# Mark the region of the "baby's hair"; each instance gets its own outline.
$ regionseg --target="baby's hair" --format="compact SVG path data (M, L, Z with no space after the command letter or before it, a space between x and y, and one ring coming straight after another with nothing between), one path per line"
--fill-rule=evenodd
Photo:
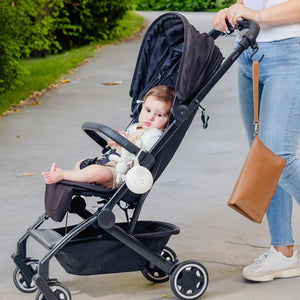
M175 96L175 92L174 88L171 87L166 85L159 85L161 86L156 86L150 89L146 94L144 98L144 103L145 103L148 97L151 96L152 96L162 101L164 101L172 105Z

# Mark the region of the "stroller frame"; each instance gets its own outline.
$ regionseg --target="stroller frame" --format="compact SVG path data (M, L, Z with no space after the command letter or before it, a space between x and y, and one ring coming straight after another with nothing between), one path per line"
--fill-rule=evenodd
M17 252L12 254L12 258L17 267L13 277L16 287L23 292L33 292L38 289L37 300L46 299L50 300L65 299L71 299L71 295L67 288L57 281L49 278L49 262L55 256L78 235L88 228L93 226L102 229L113 238L132 250L148 262L146 270L142 271L146 278L154 282L163 282L168 280L170 275L170 283L173 293L180 299L197 299L203 295L208 285L208 274L204 266L195 261L186 261L179 263L174 251L164 245L159 251L151 249L133 235L144 202L149 192L136 197L128 189L124 182L120 188L115 191L104 190L106 200L103 206L93 214L85 209L85 203L80 202L72 211L83 217L83 221L74 227L65 236L60 236L52 230L38 228L50 217L44 212L17 242ZM148 169L153 167L160 152L172 137L177 134L179 128L190 125L194 116L199 108L201 102L216 83L226 72L241 54L245 50L250 47L254 50L257 50L256 38L260 28L255 22L244 20L238 23L237 30L247 29L239 44L188 105L184 105L175 97L172 112L173 117L163 136L149 152L143 151L125 138L112 129L102 124L87 122L82 125L83 130L98 144L103 148L103 152L107 151L107 142L103 135L114 140L123 147L137 156L140 164ZM103 189L94 185L63 181L58 184L72 187L73 194L77 196L96 196L103 197ZM29 237L34 238L48 250L47 254L40 260L33 259L27 256L27 241ZM118 224L112 210L124 200L131 199L123 209L126 214L128 223L127 230ZM171 234L179 234L179 227L166 223ZM214 39L223 34L213 30L208 34ZM129 221L128 214L128 209L134 209ZM192 280L194 284L200 286L191 287L191 273L193 273Z

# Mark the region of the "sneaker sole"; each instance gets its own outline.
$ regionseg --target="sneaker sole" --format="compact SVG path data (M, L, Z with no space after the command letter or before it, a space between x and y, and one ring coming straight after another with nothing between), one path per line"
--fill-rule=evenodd
M252 277L246 276L243 274L245 279L252 281L262 282L271 281L277 278L284 278L295 277L300 276L300 270L298 267L297 269L283 270L278 271L271 274L259 277Z

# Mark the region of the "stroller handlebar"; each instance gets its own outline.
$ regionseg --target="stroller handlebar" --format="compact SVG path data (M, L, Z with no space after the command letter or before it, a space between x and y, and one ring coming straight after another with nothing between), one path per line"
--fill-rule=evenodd
M255 21L251 20L241 19L243 20L238 20L238 23L235 28L232 28L231 24L229 23L228 22L228 26L230 30L230 34L234 32L236 29L240 31L245 30L243 29L248 29L246 33L242 37L245 38L249 41L252 48L256 48L257 47L256 40L260 30L259 26ZM217 39L220 35L224 35L224 33L214 29L209 32L209 34L213 39Z
M126 138L113 129L109 127L102 124L91 122L86 122L82 124L82 129L98 144L104 148L107 147L107 140L102 137L99 133L100 133L113 140L121 146L130 152L136 155L139 153L140 149Z

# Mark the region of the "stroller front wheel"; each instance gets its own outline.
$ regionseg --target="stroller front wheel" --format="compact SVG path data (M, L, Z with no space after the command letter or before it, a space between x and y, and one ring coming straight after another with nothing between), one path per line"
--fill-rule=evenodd
M142 271L142 273L146 279L154 283L161 283L165 282L169 280L169 275L155 266L154 267L146 266ZM174 262L177 258L176 253L169 247L165 246L162 251L160 255L170 262Z
M209 279L208 274L206 269L203 265L198 262L194 261L185 261L178 264L173 271L170 277L170 285L173 292L178 299L187 300L194 300L199 298L203 295L207 288Z
M22 272L19 267L16 267L13 274L13 281L15 285L21 292L26 293L32 293L36 291L37 287L32 279L33 275L37 274L38 265L38 261L36 260L30 260L26 262L26 264L30 270L31 274L30 278L26 278Z
M61 283L57 282L52 282L48 284L50 288L57 297L57 299L64 300L70 300L72 299L70 291L63 285ZM35 300L47 300L45 296L43 295L41 291L38 291Z

